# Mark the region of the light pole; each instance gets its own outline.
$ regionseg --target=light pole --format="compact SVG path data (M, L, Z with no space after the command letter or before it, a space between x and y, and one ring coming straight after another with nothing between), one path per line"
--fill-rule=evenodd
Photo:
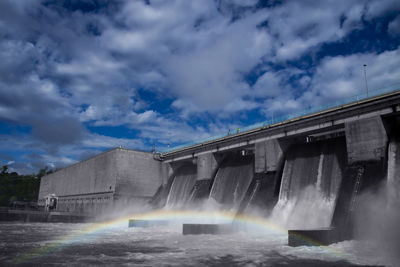
M366 69L367 65L365 64L363 64L364 70L365 81L366 87L366 95L368 99L368 87L367 82Z

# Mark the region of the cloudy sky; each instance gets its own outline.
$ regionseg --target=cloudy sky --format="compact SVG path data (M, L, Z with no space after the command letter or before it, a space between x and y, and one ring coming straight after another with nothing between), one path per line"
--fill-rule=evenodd
M241 0L230 1L218 0L150 0L146 1L60 0L1 0L0 5L0 163L20 173L32 173L45 166L62 167L117 146L150 151L153 143L160 149L189 142L270 119L273 114L277 116L329 103L364 92L365 88L363 64L367 64L368 86L372 90L400 83L400 0L273 1Z

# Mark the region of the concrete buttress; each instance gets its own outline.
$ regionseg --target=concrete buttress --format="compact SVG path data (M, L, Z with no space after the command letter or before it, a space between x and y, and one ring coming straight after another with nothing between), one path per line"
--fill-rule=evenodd
M351 164L356 162L373 161L378 161L385 157L386 149L388 140L386 132L381 117L372 117L370 118L362 119L355 121L345 123L346 147L347 145L348 163Z
M277 171L283 158L284 154L286 150L290 144L290 142L285 140L286 141L275 139L271 139L264 141L255 143L255 173L261 173L272 172Z

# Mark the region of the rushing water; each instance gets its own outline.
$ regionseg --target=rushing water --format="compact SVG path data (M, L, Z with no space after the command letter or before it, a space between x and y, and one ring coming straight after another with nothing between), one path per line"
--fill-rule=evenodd
M33 223L2 223L0 227L0 266L7 266L148 266L332 266L383 265L387 263L385 258L379 258L376 254L376 249L372 244L368 245L353 241L343 242L326 247L287 247L287 234L259 229L251 233L240 231L234 234L222 235L181 235L182 226L168 227L130 228L123 224L117 227L99 227L95 224ZM92 232L87 229L98 229Z
M400 142L396 140L392 140L389 144L388 151L388 165L387 178L388 200L388 205L398 205L400 198L400 171L398 170L400 165Z
M322 146L317 143L313 145L302 145L290 150L284 167L279 199L269 220L231 213L227 218L222 212L225 222L218 217L213 218L213 212L191 212L167 210L151 213L154 218L168 217L173 222L168 226L161 226L145 228L128 228L128 218L114 220L110 222L95 224L35 223L0 223L0 266L196 266L390 266L400 266L400 262L398 226L400 221L397 214L399 206L398 188L399 182L395 170L400 154L399 144L393 141L389 147L388 170L389 199L365 195L362 202L368 208L375 202L375 209L370 209L371 216L360 217L356 225L362 232L363 241L345 241L323 247L317 246L288 247L287 231L281 227L300 228L329 226L342 179L343 144L332 142ZM246 160L233 159L223 163L215 178L207 205L212 199L224 210L236 210L248 191L247 208L256 200L258 192L262 192L262 180L253 179L253 168L251 162ZM196 184L195 170L193 166L184 166L177 172L167 199L167 208L183 206L190 199ZM182 223L229 223L234 216L237 222L234 233L221 235L182 235ZM207 190L211 184L207 181L199 184ZM372 222L365 226L366 221ZM253 186L248 189L253 181Z
M292 147L288 152L287 158L284 167L280 191L279 200L272 213L273 220L280 223L291 229L303 229L323 227L330 227L333 214L342 177L342 166L341 159L344 158L345 149L345 143L339 139L333 141L310 143L312 144L300 144Z
M190 194L196 182L196 169L195 165L187 164L180 168L175 176L166 202L166 207L170 208L182 206L186 203L190 196Z
M226 209L237 209L245 195L250 184L253 178L253 166L252 161L247 158L243 157L244 158L234 158L223 163L219 169L216 175L210 194L210 201L214 201Z

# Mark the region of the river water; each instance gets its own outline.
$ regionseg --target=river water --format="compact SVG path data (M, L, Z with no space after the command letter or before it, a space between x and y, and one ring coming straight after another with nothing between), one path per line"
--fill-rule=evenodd
M326 247L287 247L287 235L283 232L275 231L249 226L254 231L248 232L242 230L232 234L222 235L182 235L182 225L141 228L128 228L128 221L119 223L101 224L29 223L0 223L0 266L154 266L358 266L395 265L389 258L377 255L376 245L354 241L345 241Z

